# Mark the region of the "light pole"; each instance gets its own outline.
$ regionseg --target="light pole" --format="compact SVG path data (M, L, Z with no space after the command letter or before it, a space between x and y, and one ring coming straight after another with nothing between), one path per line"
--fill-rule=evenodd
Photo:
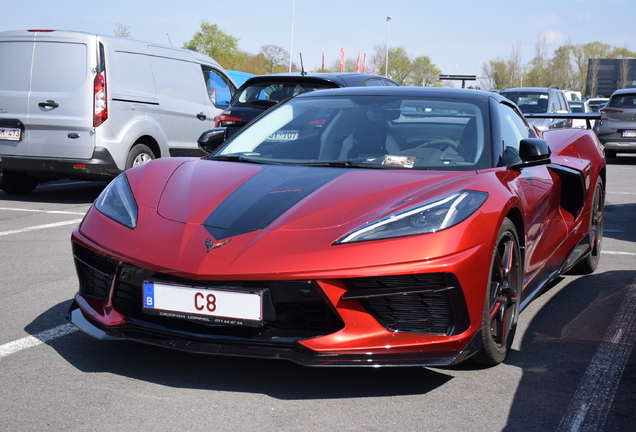
M386 46L385 57L385 76L389 77L388 76L388 62L389 42L389 21L393 18L390 16L386 16L387 26Z
M292 8L291 29L290 42L289 63L289 71L291 74L292 70L292 61L293 43L294 23L294 16L295 10L294 12L295 6L295 0L292 0Z

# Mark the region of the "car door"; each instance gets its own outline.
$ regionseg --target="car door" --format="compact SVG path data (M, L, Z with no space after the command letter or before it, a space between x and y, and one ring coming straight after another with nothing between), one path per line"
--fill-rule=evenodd
M560 194L558 177L545 165L525 167L514 171L515 177L508 185L519 198L521 204L526 234L525 241L525 260L524 267L527 278L524 282L524 286L537 274L543 269L546 262L551 255L566 238L567 234L567 227L559 212ZM518 162L519 141L534 136L525 120L515 108L502 102L499 106L499 115L504 153L509 164Z
M94 148L93 119L93 75L91 74L90 59L95 57L95 39L87 34L86 38L75 41L40 40L35 42L33 57L30 94L28 100L28 138L30 145L30 155L40 157L90 159L93 155Z

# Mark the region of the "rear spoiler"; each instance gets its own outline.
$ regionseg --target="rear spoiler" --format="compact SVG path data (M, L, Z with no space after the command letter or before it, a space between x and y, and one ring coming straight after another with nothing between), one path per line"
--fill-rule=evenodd
M586 120L586 125L588 129L592 129L591 124L591 120L601 120L601 116L600 112L592 112L588 113L528 113L523 115L528 119L540 118L561 119L581 119Z

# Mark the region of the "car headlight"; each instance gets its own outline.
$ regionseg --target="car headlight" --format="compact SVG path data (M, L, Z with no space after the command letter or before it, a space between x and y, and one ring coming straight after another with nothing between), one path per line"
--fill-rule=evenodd
M436 232L457 225L476 211L487 199L489 193L468 190L464 190L444 196L397 212L368 223L354 230L337 240L334 244L339 244L399 237Z
M95 208L106 216L123 225L132 229L136 228L138 212L138 208L126 176L123 172L106 186L95 202Z

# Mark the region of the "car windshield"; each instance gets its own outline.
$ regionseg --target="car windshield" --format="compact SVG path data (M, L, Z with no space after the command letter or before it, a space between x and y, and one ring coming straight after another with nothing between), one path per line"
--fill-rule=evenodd
M321 89L334 88L338 86L326 81L322 82L312 81L288 81L282 82L279 80L271 80L273 81L259 82L255 83L246 87L237 94L232 104L234 106L247 106L253 104L266 103L270 102L274 104L293 96Z
M334 96L314 97L293 99L273 110L237 135L211 158L218 159L244 160L258 163L301 164L371 168L473 170L490 166L490 148L487 101L431 98L380 96Z
M547 112L548 106L548 93L538 92L512 91L508 92L501 92L501 95L516 103L523 113L543 113Z

